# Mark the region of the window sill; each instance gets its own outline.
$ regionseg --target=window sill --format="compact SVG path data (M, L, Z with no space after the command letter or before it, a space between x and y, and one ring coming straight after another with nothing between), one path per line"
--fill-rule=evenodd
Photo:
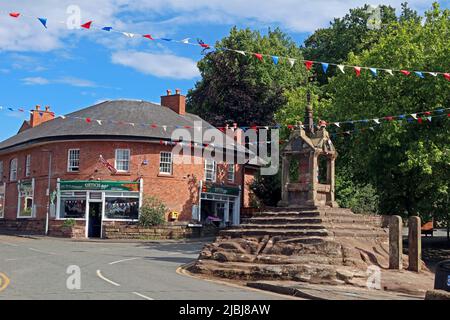
M174 175L172 174L161 174L161 173L157 175L157 177L168 178L174 178Z
M131 173L129 172L117 172L113 175L116 176L131 176Z

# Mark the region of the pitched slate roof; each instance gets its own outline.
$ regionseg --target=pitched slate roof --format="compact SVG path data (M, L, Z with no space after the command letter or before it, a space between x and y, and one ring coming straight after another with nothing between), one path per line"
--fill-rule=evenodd
M143 101L121 100L106 101L69 114L65 119L59 117L24 131L0 143L0 152L7 151L11 148L42 142L60 140L104 139L119 138L143 140L170 140L175 126L183 127L187 126L194 127L194 121L200 121L203 129L213 129L223 135L222 133L196 115L190 114L180 115L168 108L160 105ZM124 124L111 123L107 121L123 121ZM84 119L91 118L93 122L87 123ZM188 129L194 137L194 128ZM150 124L157 124L158 128L153 128ZM168 125L166 132L161 126ZM102 120L101 126L95 120ZM240 151L246 150L239 146ZM134 126L127 123L134 123Z

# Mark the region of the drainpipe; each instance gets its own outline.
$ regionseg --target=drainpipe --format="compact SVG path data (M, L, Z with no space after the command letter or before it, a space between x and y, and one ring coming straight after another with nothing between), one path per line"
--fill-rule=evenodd
M51 186L52 166L52 151L50 150L42 150L42 152L47 152L49 153L49 157L48 176L48 181L47 194L48 198L46 212L45 232L46 237L48 235L49 227L49 219L50 211L49 213L50 207L51 196L50 191Z

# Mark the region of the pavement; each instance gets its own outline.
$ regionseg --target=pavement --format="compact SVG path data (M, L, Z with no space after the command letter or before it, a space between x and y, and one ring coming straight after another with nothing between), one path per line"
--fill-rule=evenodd
M32 238L0 235L0 300L24 299L43 300L53 300L57 299L70 300L177 300L182 299L197 300L262 300L289 299L290 297L221 282L207 281L188 276L179 272L179 267L196 259L205 242L110 242L106 241L84 242L42 237Z

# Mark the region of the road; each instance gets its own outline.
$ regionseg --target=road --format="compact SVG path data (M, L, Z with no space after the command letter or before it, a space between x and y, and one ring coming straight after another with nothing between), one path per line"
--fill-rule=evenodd
M21 299L47 300L66 299L132 300L157 300L200 299L212 300L251 299L262 300L281 299L284 297L261 291L202 280L177 273L178 267L195 259L204 244L200 242L140 243L83 242L51 238L24 238L0 235L0 300Z

